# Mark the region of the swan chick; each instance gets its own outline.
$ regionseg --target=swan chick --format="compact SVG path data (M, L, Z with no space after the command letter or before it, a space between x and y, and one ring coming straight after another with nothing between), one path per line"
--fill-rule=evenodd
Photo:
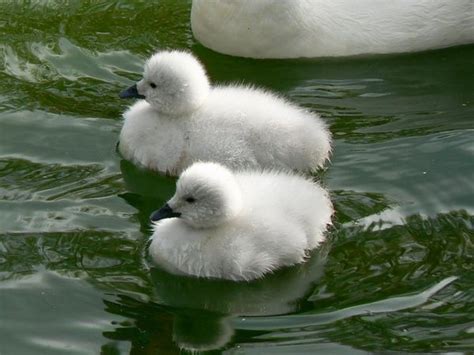
M323 166L331 151L331 135L325 123L317 114L309 112L270 92L242 85L212 86L202 65L192 54L180 51L160 51L146 61L142 80L120 94L122 98L141 98L125 112L118 149L124 158L142 167L175 176L196 161L215 161L235 170L251 168L281 169L311 172Z
M221 164L197 162L183 172L178 179L174 196L160 209L151 215L153 230L152 240L149 249L149 254L154 262L172 273L192 275L200 277L228 279L238 281L257 279L279 268L304 262L308 251L318 247L325 239L325 231L330 224L333 210L327 191L317 184L299 175L288 172L266 171L249 171L233 172Z

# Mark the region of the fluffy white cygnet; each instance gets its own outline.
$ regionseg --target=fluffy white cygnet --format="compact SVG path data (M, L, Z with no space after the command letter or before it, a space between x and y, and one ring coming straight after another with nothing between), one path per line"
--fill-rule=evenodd
M319 116L301 108L271 93L246 86L211 86L203 67L193 55L178 51L163 51L154 55L146 62L143 77L137 84L121 93L121 97L136 97L145 99L137 102L125 112L123 127L120 134L119 150L124 158L149 169L176 176L195 161L216 161L233 169L252 168L272 168L296 170L306 172L314 171L328 159L331 147L330 132Z
M327 192L323 188L311 181L289 172L233 172L218 163L195 163L181 174L177 182L176 194L162 208L151 215L154 231L149 249L149 253L153 261L173 273L194 275L200 277L219 278L233 280L250 280L258 278L281 267L304 262L307 251L316 248L325 238L324 233L331 220L333 208Z
M364 54L376 54L410 52L446 47L474 42L474 13L472 0L330 0L222 0L218 1L200 0L192 0L191 23L194 36L205 46L219 52L232 55L257 58L285 58L308 57L349 56Z

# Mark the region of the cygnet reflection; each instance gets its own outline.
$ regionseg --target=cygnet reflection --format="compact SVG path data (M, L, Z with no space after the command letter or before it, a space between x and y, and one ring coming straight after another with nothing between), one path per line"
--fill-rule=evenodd
M248 282L235 282L226 280L206 279L184 276L178 276L156 267L151 268L151 276L155 291L154 302L176 309L174 313L173 338L180 348L190 351L204 351L222 348L226 344L230 342L234 333L231 318L238 317L265 316L286 314L298 311L305 300L311 293L314 285L323 275L329 244L325 244L322 248L314 252L306 263L282 269L261 279Z

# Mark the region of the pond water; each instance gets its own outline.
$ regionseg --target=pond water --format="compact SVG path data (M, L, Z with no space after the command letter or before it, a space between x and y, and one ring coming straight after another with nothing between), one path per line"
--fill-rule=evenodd
M474 349L474 158L474 45L415 54L344 59L304 60L251 60L220 55L202 47L193 39L189 23L190 1L50 1L4 2L0 3L0 294L0 354L172 354L188 349L242 354L271 353L327 353L336 354L428 352L471 353ZM320 114L330 126L335 139L331 164L318 177L331 193L337 211L326 243L306 264L283 270L251 284L178 277L149 266L144 254L150 233L148 215L173 194L175 180L141 170L122 160L115 150L123 110L131 103L119 100L118 93L141 76L142 63L154 50L166 48L187 48L205 64L213 83L243 82L272 90Z

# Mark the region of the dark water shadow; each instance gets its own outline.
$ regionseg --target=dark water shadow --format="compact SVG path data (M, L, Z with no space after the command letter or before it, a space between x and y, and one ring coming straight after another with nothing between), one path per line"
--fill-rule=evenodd
M134 319L133 326L123 323L113 332L108 332L103 335L110 339L130 340L133 348L149 349L155 347L157 343L189 351L208 351L230 346L235 334L231 320L237 317L244 319L248 316L257 317L297 312L304 308L307 296L323 274L329 243L324 248L312 254L309 260L303 264L280 270L261 279L249 282L234 282L225 280L209 279L173 275L161 269L154 267L150 268L153 294L151 302L140 302L127 297L120 297L114 302L106 301L106 311L113 313L130 316ZM145 334L137 341L137 337L129 335L138 333ZM173 339L173 346L168 342Z
M120 162L120 167L123 179L128 192L124 193L120 195L127 203L138 210L136 216L140 224L140 230L146 235L151 235L150 221L149 217L151 213L163 205L166 201L172 197L175 191L175 178L166 176L152 171L141 168L126 160L122 159Z

